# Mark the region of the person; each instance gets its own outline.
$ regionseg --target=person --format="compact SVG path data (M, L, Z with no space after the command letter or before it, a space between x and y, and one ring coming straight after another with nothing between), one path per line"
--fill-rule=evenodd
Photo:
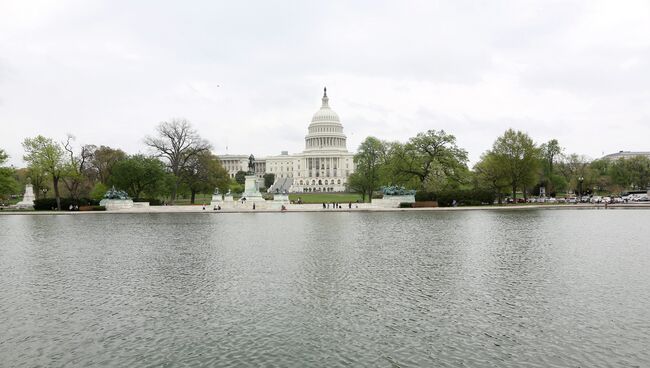
M352 207L352 205L351 200L348 205L349 209L353 208Z
M286 211L286 209L285 205L282 205L281 207L281 211Z
M217 210L221 210L221 208L219 204L217 207Z
M202 206L202 210L205 210L206 208L205 202Z
M326 205L323 201L322 206L324 210L326 207Z
M71 203L69 206L69 211L72 211L73 210L73 206Z
M256 208L256 206L254 202L253 204L253 207L252 207L254 211Z

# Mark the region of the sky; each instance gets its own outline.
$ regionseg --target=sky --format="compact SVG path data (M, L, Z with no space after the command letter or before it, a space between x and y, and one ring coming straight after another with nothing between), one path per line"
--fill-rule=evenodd
M650 150L650 1L552 1L478 1L154 1L0 0L0 147L10 154L10 164L24 167L21 141L39 134L61 141L70 133L76 138L75 144L107 145L133 153L150 153L142 141L162 121L185 117L212 146L215 153L268 155L302 151L311 115L319 109L323 86L327 86L331 107L339 114L352 152L367 135L390 141L402 141L430 129L443 130L456 136L458 145L467 150L473 164L508 127L526 132L539 144L554 138L569 152L594 158L621 150Z

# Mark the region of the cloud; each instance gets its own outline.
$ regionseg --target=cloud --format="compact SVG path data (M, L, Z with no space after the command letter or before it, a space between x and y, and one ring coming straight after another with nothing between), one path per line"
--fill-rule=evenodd
M555 137L570 151L598 157L602 152L649 149L646 139L650 131L650 3L643 1L469 1L447 2L331 1L326 3L205 1L182 5L174 2L78 1L13 1L0 3L0 126L3 138L0 144L12 155L12 163L22 166L20 142L26 137L42 134L61 139L67 131L75 134L80 142L120 147L131 153L144 151L142 140L158 122L175 117L187 117L221 154L228 145L230 153L277 154L280 150L301 151L311 115L318 109L323 86L327 84L332 106L340 114L352 151L368 134L389 140L405 140L426 129L443 129L455 135L474 161L508 127L528 131L538 143Z

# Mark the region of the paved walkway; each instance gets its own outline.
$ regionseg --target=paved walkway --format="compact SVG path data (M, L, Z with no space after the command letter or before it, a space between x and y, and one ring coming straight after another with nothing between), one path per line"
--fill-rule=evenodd
M207 205L205 209L200 205L159 206L143 207L110 211L78 211L74 212L66 211L24 211L6 210L0 211L0 215L22 215L26 214L43 215L79 215L83 214L154 213L211 213L215 214L232 213L247 213L258 212L262 213L323 212L396 212L431 211L505 210L530 210L545 209L552 210L587 209L605 209L604 204L556 204L485 206L414 208L385 208L375 207L367 203L353 204L351 209L345 204L339 209L328 208L323 209L321 204L288 204L286 211L282 211L278 208L255 208L227 208L217 211ZM606 209L650 209L650 202L641 203L619 204L608 205Z

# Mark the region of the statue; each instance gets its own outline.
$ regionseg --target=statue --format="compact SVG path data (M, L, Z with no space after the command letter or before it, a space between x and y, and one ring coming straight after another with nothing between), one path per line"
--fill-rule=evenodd
M220 188L216 187L213 193L213 195L219 195L220 193L219 189Z
M394 195L398 196L411 195L415 195L416 190L407 190L403 187L399 186L383 186L385 187L381 187L381 190L384 195L389 196Z
M253 155L251 154L249 157L248 169L249 169L248 173L251 175L253 175L255 171L254 169L254 165L255 159Z
M232 196L231 191L230 189L229 189L226 194L226 196Z
M116 190L114 186L106 192L104 196L105 199L114 199L125 200L129 199L128 195L125 191L117 190Z

